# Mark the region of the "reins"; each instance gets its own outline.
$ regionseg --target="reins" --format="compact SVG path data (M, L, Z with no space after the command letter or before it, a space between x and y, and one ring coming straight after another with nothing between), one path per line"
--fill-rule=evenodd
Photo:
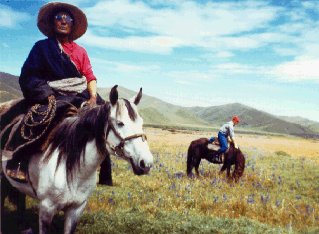
M124 146L126 141L131 141L129 140L135 139L141 137L143 141L147 140L147 138L146 134L142 133L138 134L134 134L124 138L121 136L115 128L111 121L109 119L108 124L108 125L105 136L105 138L106 140L111 129L115 135L120 141L120 143L119 144L115 146L106 141L106 142L109 146L114 152L116 156L122 157L125 158L130 159L131 157L125 155L124 150Z

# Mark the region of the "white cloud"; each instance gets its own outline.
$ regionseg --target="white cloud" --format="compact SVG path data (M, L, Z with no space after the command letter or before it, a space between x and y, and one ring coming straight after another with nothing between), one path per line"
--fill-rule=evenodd
M212 80L216 78L216 75L211 71L206 71L204 72L200 71L193 70L189 71L173 71L166 73L166 76L172 78L178 83L188 84L201 81L208 81Z
M226 75L229 76L229 74L240 75L246 75L263 76L267 76L265 75L269 74L269 70L270 68L266 66L246 65L247 64L233 63L222 63L224 64L220 64L212 66L211 69L213 71L216 73L219 73L221 77Z
M85 35L85 36L80 39L81 43L84 43L88 45L103 48L118 50L127 51L125 50L139 52L151 53L166 54L170 52L175 47L182 44L178 39L165 36L153 36L143 37L131 36L126 38L110 37L104 37L95 35L89 31Z
M18 26L19 26L19 24L30 19L31 17L29 14L12 10L12 9L4 5L0 4L0 29L1 27L6 28L14 28Z
M147 53L166 54L172 53L175 48L185 47L200 48L206 53L213 53L216 58L234 60L237 51L247 51L269 46L267 50L278 56L288 56L292 57L303 56L318 58L319 52L319 46L317 42L319 27L319 22L314 20L307 14L307 10L311 9L319 11L316 7L319 3L309 2L295 2L300 7L288 8L272 5L268 1L217 2L200 3L193 1L184 1L154 0L146 2L142 1L116 0L98 2L92 7L84 9L89 19L90 31L80 40L84 43L101 48Z
M102 67L106 67L111 70L114 71L124 73L133 73L148 72L146 73L157 71L159 70L159 67L154 65L144 66L146 65L137 65L130 63L117 62L109 60L102 59L96 58L92 58L91 61L95 64Z
M154 0L147 3L143 1L113 0L109 1L102 1L85 10L89 19L90 31L80 40L85 44L102 48L147 53L168 54L173 52L175 48L184 47L203 48L203 53L196 58L205 58L205 54L213 59L205 60L212 61L217 58L226 60L231 62L212 66L209 71L176 72L168 73L176 82L186 84L194 80L207 80L231 73L238 74L255 74L287 81L296 81L305 80L318 81L319 72L314 68L318 67L319 55L319 46L318 40L319 22L310 16L307 10L312 9L319 12L319 3L309 2L296 2L294 8L288 8L270 5L268 1L215 2L201 3L194 1L182 1ZM280 64L273 67L267 66L255 66L238 63L235 59L237 51L247 51L264 47L275 56L289 56L293 61ZM183 76L183 81L177 78ZM190 59L186 55L184 60Z
M319 82L319 59L304 59L302 60L297 60L281 64L275 67L270 73L277 78L281 80L290 81L301 81L308 80L312 81Z
M221 48L234 50L238 50L256 48L262 45L257 39L244 35L234 35L251 31L266 27L269 23L275 19L278 9L261 2L252 2L248 1L237 3L208 3L204 4L193 1L175 1L169 6L170 1L152 1L150 5L141 1L113 0L114 1L100 2L92 7L85 10L87 14L91 28L90 41L97 40L111 41L117 45L119 49L123 47L128 50L139 51L143 52L164 53L171 52L174 48L183 46L196 47L200 47L219 52ZM101 33L101 28L108 29L106 34L97 36L97 29ZM99 43L95 44L108 49L108 45L104 43ZM167 7L153 7L160 4Z
M216 57L223 58L230 58L234 56L234 54L228 51L221 51L216 53Z
M212 66L211 70L213 71L221 77L222 77L228 74L247 75L253 75L257 77L265 77L272 78L283 81L289 82L310 81L319 82L319 59L314 59L305 57L301 57L297 60L287 62L274 66L261 66L249 65L237 63L225 63Z

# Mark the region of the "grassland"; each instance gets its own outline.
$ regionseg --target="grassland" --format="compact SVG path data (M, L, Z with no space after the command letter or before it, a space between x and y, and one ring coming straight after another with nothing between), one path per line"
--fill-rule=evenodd
M112 158L114 187L98 186L92 195L75 233L319 233L319 141L285 136L237 134L239 144L247 159L245 173L238 184L227 182L225 175L219 175L219 166L203 161L200 167L200 178L192 179L185 178L187 147L192 140L201 137L209 137L211 133L202 131L163 130L154 128L146 129L151 150L154 156L155 164L150 174L146 176L134 176L127 162L117 158ZM6 202L5 211L5 233L12 233L7 230L14 230L12 220L15 215L14 208ZM27 219L37 231L37 213L35 201L28 199L28 214ZM63 229L63 216L60 214L55 218L52 233L60 233Z

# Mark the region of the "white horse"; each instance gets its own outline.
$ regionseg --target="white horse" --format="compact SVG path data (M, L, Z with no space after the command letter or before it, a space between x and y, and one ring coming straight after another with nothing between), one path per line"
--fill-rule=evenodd
M153 157L149 149L142 127L143 121L137 111L136 105L139 103L142 95L142 90L134 97L129 101L125 99L118 99L117 85L112 88L110 95L110 102L92 109L82 111L78 115L64 119L51 133L49 146L43 154L32 155L28 167L29 179L29 183L19 183L6 176L10 183L20 191L34 198L39 200L39 233L48 233L54 215L60 210L64 211L65 216L64 233L74 233L78 220L86 205L88 197L96 185L96 177L97 169L103 160L107 152L120 156L127 160L131 163L134 173L139 175L148 173L153 164ZM2 166L5 173L6 162L5 161Z

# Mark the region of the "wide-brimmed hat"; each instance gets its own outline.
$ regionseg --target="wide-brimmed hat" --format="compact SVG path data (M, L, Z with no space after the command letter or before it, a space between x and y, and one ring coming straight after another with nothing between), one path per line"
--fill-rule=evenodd
M57 2L50 2L41 7L38 14L38 18L37 25L40 31L45 35L49 37L54 36L55 34L52 22L53 22L53 18L55 13L60 10L64 10L68 12L72 15L74 22L72 27L72 31L70 34L70 38L71 40L75 40L80 37L86 32L87 28L88 25L86 16L83 12L82 10L75 6L67 3Z

